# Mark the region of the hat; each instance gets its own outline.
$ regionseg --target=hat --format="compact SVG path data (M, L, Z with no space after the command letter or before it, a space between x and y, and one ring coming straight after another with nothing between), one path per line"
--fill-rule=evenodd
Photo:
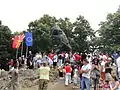
M69 65L69 63L66 63L66 65Z

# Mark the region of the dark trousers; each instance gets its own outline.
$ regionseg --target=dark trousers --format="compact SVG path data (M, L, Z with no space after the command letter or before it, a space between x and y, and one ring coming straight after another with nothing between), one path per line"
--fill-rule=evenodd
M37 90L47 90L49 81L47 80L43 80L42 78L39 82L39 89Z

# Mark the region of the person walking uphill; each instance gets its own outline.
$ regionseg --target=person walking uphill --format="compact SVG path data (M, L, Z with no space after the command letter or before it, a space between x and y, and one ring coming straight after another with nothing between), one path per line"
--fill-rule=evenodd
M91 66L90 66L88 61L85 59L83 61L83 65L80 71L80 72L82 75L81 88L81 90L84 90L86 85L86 90L90 90L90 74Z
M50 68L46 65L48 64L44 62L42 65L41 67L40 65L39 72L39 86L38 90L47 90L49 81L49 76Z

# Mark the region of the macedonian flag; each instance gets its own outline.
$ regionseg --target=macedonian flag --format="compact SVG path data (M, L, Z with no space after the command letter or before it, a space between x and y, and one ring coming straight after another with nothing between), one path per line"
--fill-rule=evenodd
M18 36L20 37L19 38L20 42L23 42L23 39L26 37L24 36L26 35L22 34Z
M20 35L16 35L14 38L13 45L12 43L12 48L19 48L21 44L22 41L23 43L24 36L25 38L24 34Z

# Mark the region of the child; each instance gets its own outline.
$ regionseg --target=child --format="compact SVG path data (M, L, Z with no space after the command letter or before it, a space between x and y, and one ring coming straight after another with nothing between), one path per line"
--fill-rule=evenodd
M69 86L67 85L71 83L71 73L72 69L70 64L68 63L66 63L66 65L64 69L65 71L65 86Z
M112 90L110 88L109 81L107 79L105 82L101 81L104 82L100 84L99 89L100 90Z
M106 80L103 87L104 89L102 90L110 90L110 87L109 82L110 81Z
M59 77L62 78L63 78L63 67L61 67L63 66L59 67L58 71L59 69Z
M78 88L77 84L78 82L78 70L76 65L74 68L74 72L73 70L74 74L73 79L73 84L74 84L73 88Z

